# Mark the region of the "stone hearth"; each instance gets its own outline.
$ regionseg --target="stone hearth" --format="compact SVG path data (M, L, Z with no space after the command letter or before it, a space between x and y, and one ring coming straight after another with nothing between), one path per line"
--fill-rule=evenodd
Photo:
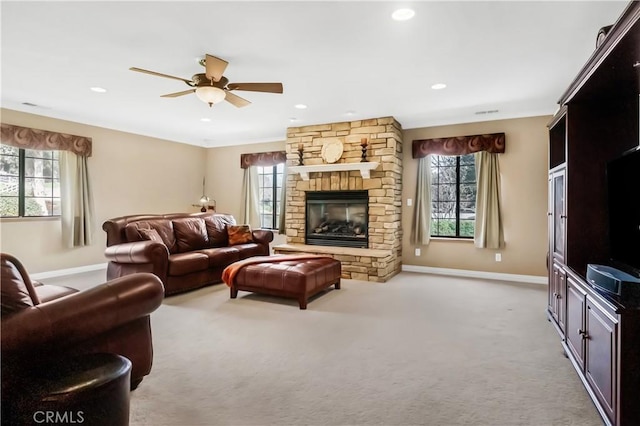
M288 128L286 144L287 166L298 166L298 146L302 144L304 151L304 165L322 165L321 151L324 143L337 138L343 143L344 153L336 164L360 163L361 157L361 138L367 138L367 160L380 164L369 173L369 178L364 178L360 170L340 171L314 171L307 173L308 180L304 180L299 173L289 170L286 177L287 195L285 218L287 244L273 247L276 253L294 253L299 252L328 254L341 261L343 278L385 282L401 270L401 251L402 229L401 224L402 192L402 126L392 117ZM369 249L305 245L305 192L310 191L344 191L349 190L367 190L369 199Z

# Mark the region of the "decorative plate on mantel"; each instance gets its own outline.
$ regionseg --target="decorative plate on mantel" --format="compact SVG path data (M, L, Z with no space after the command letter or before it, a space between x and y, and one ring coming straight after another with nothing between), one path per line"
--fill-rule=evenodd
M321 156L323 160L327 163L334 163L338 161L341 157L343 153L343 144L341 140L337 139L331 139L324 142L321 151Z

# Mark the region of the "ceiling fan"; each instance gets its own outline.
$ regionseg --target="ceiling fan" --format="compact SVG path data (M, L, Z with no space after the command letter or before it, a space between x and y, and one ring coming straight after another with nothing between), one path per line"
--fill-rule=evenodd
M205 73L198 73L193 75L191 80L139 68L131 67L130 70L162 77L174 79L182 81L192 88L188 90L179 92L162 95L161 97L167 97L171 98L186 95L195 92L199 99L206 103L211 107L215 104L225 100L237 107L243 107L249 105L251 102L230 92L233 91L249 91L275 93L283 93L283 87L282 83L229 83L229 81L223 74L228 64L225 60L206 54L205 58L198 62L205 67Z

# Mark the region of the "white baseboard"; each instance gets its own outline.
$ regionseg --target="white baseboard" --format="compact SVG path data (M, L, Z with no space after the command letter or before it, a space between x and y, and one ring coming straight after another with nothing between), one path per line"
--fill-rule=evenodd
M529 283L547 285L549 279L545 276L522 275L490 272L455 269L441 268L402 264L402 271L424 273L428 274L452 276L487 279L505 281ZM67 276L101 270L106 270L108 264L106 263L77 267L30 274L31 279L37 280Z
M540 276L524 275L501 273L478 271L454 269L431 267L412 265L408 265L402 264L402 271L441 275L464 277L487 279L505 281L506 281L548 285L548 278L545 276Z
M88 272L102 270L107 268L107 263L100 264L96 264L64 269L50 271L32 274L29 274L30 278L34 280L39 280L67 276Z

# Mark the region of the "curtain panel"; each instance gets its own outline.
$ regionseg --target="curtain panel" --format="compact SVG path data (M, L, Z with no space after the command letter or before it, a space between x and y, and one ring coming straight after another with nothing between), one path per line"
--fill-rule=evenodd
M412 244L417 245L428 245L430 241L431 205L431 182L430 157L428 156L419 159L418 172L416 188L416 193L411 240Z
M479 152L475 154L477 184L476 205L476 214L474 243L476 247L481 248L499 249L504 247L503 225L500 208L500 175L498 158L497 154L486 152Z
M286 206L287 190L286 192L287 184L287 167L285 162L283 170L283 174L281 192L280 205L279 214L278 233L284 235L286 232L286 221L285 217L286 213Z
M87 157L77 155L68 151L61 151L60 156L61 212L62 239L63 245L69 248L86 246L92 244L92 235L95 229L93 199L90 188L87 164Z
M260 225L259 206L258 208L259 199L258 176L256 167L249 167L244 169L244 175L242 187L242 194L241 219L243 224L248 224L253 228L259 228L261 224Z
M412 140L412 158L423 158L430 154L447 155L453 156L462 155L484 151L492 153L504 153L506 144L505 133L496 133L492 134L453 137L432 139L416 140Z

